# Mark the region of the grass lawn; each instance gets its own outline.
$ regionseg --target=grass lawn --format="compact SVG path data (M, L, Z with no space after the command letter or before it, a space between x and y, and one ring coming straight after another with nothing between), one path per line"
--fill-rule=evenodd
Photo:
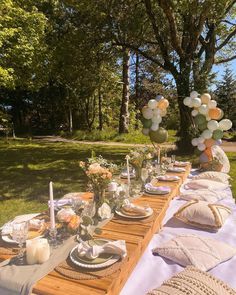
M65 193L76 191L82 191L86 189L86 181L82 171L79 167L78 162L85 159L90 156L92 148L98 155L100 154L104 157L115 162L120 163L124 162L124 156L128 151L129 148L121 146L97 146L62 143L38 143L27 141L13 141L8 144L0 140L0 161L1 165L0 176L0 225L17 215L32 212L39 212L47 208L48 192L48 184L51 179L54 183L54 194L56 198L61 198ZM228 153L231 164L231 176L236 178L236 153ZM236 184L232 183L232 188L236 196Z

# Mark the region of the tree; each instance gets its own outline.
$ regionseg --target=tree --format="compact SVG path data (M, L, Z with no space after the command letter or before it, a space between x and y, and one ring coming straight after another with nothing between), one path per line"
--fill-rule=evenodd
M2 0L0 3L0 25L1 29L0 36L0 87L5 87L12 88L16 87L27 88L34 88L45 83L45 51L46 49L44 41L46 21L46 17L43 13L39 12L36 6L32 5L30 1L19 0L15 1L9 0Z
M219 105L219 106L224 112L224 116L232 121L234 126L236 126L236 111L235 107L236 103L236 80L234 76L233 75L233 71L228 68L227 68L220 82L217 86L215 93L217 97L217 101Z
M234 51L235 47L234 38L236 34L236 26L233 20L235 13L235 0L207 0L203 1L193 0L183 0L179 1L171 0L159 0L125 1L115 1L110 1L104 8L109 22L114 45L126 47L137 52L146 58L152 61L159 67L167 72L171 73L175 81L178 95L178 103L180 114L180 127L179 132L180 138L179 147L185 150L192 150L191 140L191 117L188 109L183 104L184 97L188 96L193 86L199 92L206 90L210 73L214 64L226 62L236 58ZM128 38L122 38L121 30L129 31ZM125 15L126 19L120 16Z

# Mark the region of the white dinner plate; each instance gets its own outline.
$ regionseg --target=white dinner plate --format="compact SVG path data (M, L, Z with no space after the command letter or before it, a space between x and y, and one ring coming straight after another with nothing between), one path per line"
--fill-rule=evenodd
M118 210L115 211L117 215L121 216L122 217L136 219L141 219L146 218L152 215L153 213L153 209L149 207L148 209L147 207L147 214L145 215L131 215L125 214L125 213Z
M166 171L171 172L181 173L187 171L185 170L187 169L183 168L173 167L175 168L170 168Z
M97 269L107 267L113 264L119 260L120 258L120 256L115 254L107 254L107 256L108 257L104 258L102 256L92 260L88 260L88 258L86 263L86 259L83 257L79 257L76 251L77 251L77 249L78 245L71 250L70 255L69 255L72 262L76 265L84 268L93 269ZM93 241L96 243L100 243L101 245L108 242L109 241L101 239L97 239Z

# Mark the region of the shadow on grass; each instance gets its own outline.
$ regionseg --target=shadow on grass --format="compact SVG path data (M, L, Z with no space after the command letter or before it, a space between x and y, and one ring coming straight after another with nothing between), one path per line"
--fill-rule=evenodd
M84 160L90 156L92 150L112 161L119 162L124 159L127 148L113 147L89 146L73 144L55 143L34 144L30 143L15 143L8 145L0 143L0 160L1 164L0 181L0 199L3 200L15 198L23 198L26 200L32 200L44 201L48 199L48 184L50 180L54 182L54 188L55 196L59 198L68 192L85 190L86 186L86 179L82 171L79 166L79 161Z

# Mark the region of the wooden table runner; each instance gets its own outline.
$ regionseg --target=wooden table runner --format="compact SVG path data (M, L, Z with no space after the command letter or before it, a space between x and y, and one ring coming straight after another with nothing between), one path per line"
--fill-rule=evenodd
M97 237L114 240L121 239L126 241L128 254L127 261L122 266L120 270L107 277L91 280L76 280L70 279L62 275L55 271L52 272L42 279L38 281L33 290L33 295L97 295L101 294L118 295L141 256L154 234L160 230L164 216L171 200L179 193L179 188L182 183L187 177L190 171L191 167L190 165L186 167L186 172L174 174L180 176L181 180L175 183L165 182L160 181L158 185L171 185L171 191L168 195L162 196L144 196L134 201L138 204L147 203L155 210L155 218L149 220L151 222L144 223L137 220L133 222L127 221L127 224L117 221L116 222L116 217L102 228L102 234ZM6 255L2 255L0 251L0 260L6 259ZM173 173L167 173L167 175L173 175Z

